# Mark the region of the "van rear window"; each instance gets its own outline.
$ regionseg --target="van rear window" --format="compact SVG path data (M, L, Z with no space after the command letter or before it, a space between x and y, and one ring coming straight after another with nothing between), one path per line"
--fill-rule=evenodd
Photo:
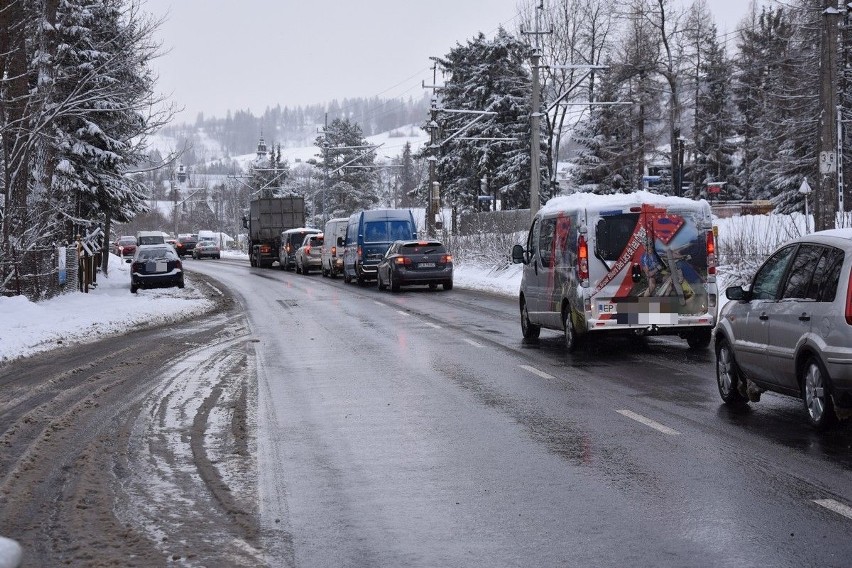
M639 217L639 213L628 213L601 217L596 226L595 255L608 261L616 261L627 245L636 227Z
M405 220L393 220L387 221L384 220L380 221L369 221L364 224L364 243L379 242L387 242L399 240L411 239L413 236L410 222Z

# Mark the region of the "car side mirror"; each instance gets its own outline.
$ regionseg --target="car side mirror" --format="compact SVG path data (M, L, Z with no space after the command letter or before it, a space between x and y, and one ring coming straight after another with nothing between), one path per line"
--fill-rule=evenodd
M527 264L527 261L524 248L521 244L515 244L512 249L512 260L514 264Z
M725 292L726 296L729 300L739 301L743 301L747 299L747 294L742 286L732 286L727 288Z

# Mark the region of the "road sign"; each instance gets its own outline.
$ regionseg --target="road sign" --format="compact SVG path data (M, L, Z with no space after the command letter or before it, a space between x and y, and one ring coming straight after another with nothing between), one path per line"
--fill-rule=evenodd
M805 194L806 195L811 194L812 190L808 183L807 179L805 178L802 183L799 189L799 193Z
M826 175L835 173L836 169L836 155L834 151L820 151L819 165L820 173Z

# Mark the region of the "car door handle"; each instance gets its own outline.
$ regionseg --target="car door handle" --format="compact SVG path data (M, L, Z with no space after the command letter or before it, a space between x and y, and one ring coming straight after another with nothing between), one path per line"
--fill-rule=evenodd
M759 315L759 319L764 321L769 319L768 315L764 312Z
M799 317L798 319L803 322L810 321L811 318L810 317L807 313L802 313Z

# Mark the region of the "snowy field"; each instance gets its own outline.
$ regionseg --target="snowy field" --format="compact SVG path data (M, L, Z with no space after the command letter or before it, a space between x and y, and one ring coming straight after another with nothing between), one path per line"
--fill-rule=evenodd
M71 292L44 302L34 303L23 297L0 297L0 364L17 358L60 348L66 345L84 343L119 334L128 330L186 318L213 309L213 303L194 287L190 278L183 290L173 288L141 290L135 296L129 292L129 264L110 254L108 277L98 274L98 286L89 293ZM771 215L734 217L715 221L719 229L718 248L721 259L718 287L723 304L725 285L746 282L766 256L780 244L804 232L804 217L800 215L789 216ZM518 294L521 276L520 265L512 265L505 269L457 264L454 273L454 286L514 297ZM223 256L245 259L248 268L247 255L224 251Z

